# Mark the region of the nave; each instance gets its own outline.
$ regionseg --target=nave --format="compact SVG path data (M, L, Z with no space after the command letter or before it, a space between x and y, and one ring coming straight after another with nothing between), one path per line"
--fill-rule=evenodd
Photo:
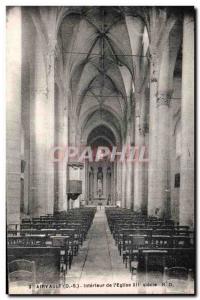
M72 210L68 215L58 221L58 215L56 222L52 222L53 216L48 216L39 220L23 220L20 231L16 229L8 230L8 260L12 269L9 285L11 294L19 293L48 294L121 294L158 294L167 293L171 294L182 293L192 293L194 288L194 237L188 226L175 226L171 220L162 220L154 218L148 218L140 214L131 212L130 210L113 207L85 208ZM21 273L15 273L13 279L14 268L21 266L23 271L28 260L34 262L34 282L28 284L20 280ZM12 264L15 257L15 265Z
M188 283L194 284L195 272L195 144L194 140L195 108L195 25L196 13L194 7L92 6L44 6L25 7L16 6L7 8L6 25L7 29L6 58L7 113L6 120L6 204L8 293L36 294L113 293L179 293L194 294L194 288ZM93 283L117 284L121 282L128 285L139 281L140 287L88 287ZM142 286L146 282L150 284L172 279L179 281L173 286ZM16 273L20 267L26 274L23 285L19 289Z

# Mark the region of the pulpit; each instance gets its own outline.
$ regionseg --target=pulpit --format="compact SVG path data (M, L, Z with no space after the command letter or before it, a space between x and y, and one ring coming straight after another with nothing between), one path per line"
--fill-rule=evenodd
M74 200L76 200L81 193L82 195L82 181L80 180L68 180L67 190L68 198Z
M83 167L83 164L76 162L71 162L69 163L68 164L68 170L69 178L67 184L67 188L68 202L70 199L74 201L82 194L82 181L80 177L80 171ZM68 206L69 208L69 203Z

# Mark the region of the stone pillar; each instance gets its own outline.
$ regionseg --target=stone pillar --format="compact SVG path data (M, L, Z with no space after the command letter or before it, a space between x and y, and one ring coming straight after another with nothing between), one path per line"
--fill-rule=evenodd
M169 177L169 107L170 95L171 91L169 91L170 74L169 67L170 69L169 52L169 39L166 44L163 52L162 57L160 68L159 81L157 101L156 107L154 112L157 118L157 128L155 128L154 138L156 136L158 140L155 140L151 151L156 151L153 153L154 161L154 170L153 174L154 178L153 180L154 186L148 187L154 190L153 198L149 198L149 203L148 201L149 209L149 215L156 214L161 217L169 217L170 211L170 199L169 180L168 175ZM151 122L155 122L153 119Z
M150 30L149 31L149 38L150 42L149 46L150 54L150 103L149 138L149 158L148 181L148 214L151 215L167 216L170 197L169 185L167 177L168 169L167 162L168 158L164 155L170 151L164 149L167 144L169 129L168 125L169 96L171 96L173 79L174 68L176 60L176 49L178 52L179 39L178 28L175 28L177 20L175 16L167 17L167 10L160 11L160 9L153 7L147 17L149 21ZM175 37L176 34L176 39L169 51L169 45ZM164 19L160 17L162 14L166 16ZM161 26L154 26L157 22ZM167 136L165 141L163 135L163 134ZM177 49L173 46L176 45Z
M170 202L169 204L170 199L169 178L168 179L169 173L169 99L170 101L169 94L163 93L158 95L158 120L159 124L158 129L158 133L157 156L157 172L156 177L157 185L156 189L157 193L156 193L154 201L155 209L159 208L158 215L160 216L169 218L170 208Z
M32 191L32 207L31 211L34 216L38 216L44 214L53 214L54 210L54 162L51 155L54 144L55 124L54 119L54 70L55 48L55 43L54 41L47 46L43 44L41 36L38 32L36 40L35 75L33 94L33 100L32 109L33 113L32 122L33 123L32 130L33 135L32 138L33 180L31 189Z
M65 102L65 97L64 93L60 91L59 96L59 103L54 104L59 106L59 117L58 115L59 121L58 119L59 124L58 141L58 145L54 145L60 147L60 158L58 164L58 172L59 178L58 183L59 187L58 206L58 211L66 211L67 198L66 189L66 185L67 181L66 176L66 159L67 161L66 155L67 137L66 133L67 127L67 116Z
M50 39L47 48L47 64L46 68L47 78L47 94L48 99L47 122L47 150L50 151L54 146L54 142L55 122L54 109L55 109L54 105L55 97L55 87L54 68L56 49L56 45L57 41L54 39ZM46 169L47 175L47 213L49 214L53 214L54 208L54 163L48 155L47 162L47 171Z
M132 205L133 201L132 186L133 177L132 179L133 175L132 164L131 162L127 162L127 169L126 174L127 178L126 191L126 208L131 209L133 204Z
M181 159L180 186L180 225L187 225L194 226L194 17L189 15L185 15L184 19L183 30L183 49L182 72L182 98L181 115L182 137L182 147Z
M105 177L106 191L105 195L106 197L106 201L108 200L109 194L111 197L112 190L113 192L112 187L112 182L111 177L112 171L111 167L109 170L108 167L105 173Z
M68 117L69 111L69 105L67 94L66 92L64 93L65 97L64 113L63 120L63 140L64 148L69 146L69 115ZM68 209L67 204L67 189L68 175L69 177L66 160L64 159L62 166L63 173L63 185L62 189L63 201L63 209L66 210Z
M148 166L149 164L148 171L148 215L153 215L155 212L155 207L154 203L156 194L156 184L157 186L156 179L157 157L157 129L158 125L157 108L157 102L158 80L158 65L159 63L157 58L157 54L153 54L151 55L150 64L150 91L149 124L149 161Z
M7 17L7 24L6 31L7 29L6 52L6 96L7 100L6 107L6 193L7 223L9 224L13 223L20 224L20 192L21 160L20 156L21 138L21 58L21 8L19 7L8 8Z
M121 161L122 167L122 193L121 198L122 198L121 202L122 204L122 208L125 208L126 206L126 186L127 176L126 163L124 160L122 163Z
M145 147L145 130L144 126L145 110L145 95L144 90L141 94L136 94L135 115L135 146L138 149L135 162L134 163L134 210L143 212L146 211L147 201L145 198L145 162L138 160L140 159L139 155L141 150L144 145Z
M134 121L135 122L134 135L134 141L135 146L140 146L143 142L142 136L139 130L139 123L141 119L139 114L140 112L140 107L142 107L143 95L141 97L140 93L136 92L137 91L143 90L144 78L145 71L143 70L142 65L145 62L141 63L141 60L145 60L145 57L141 58L141 54L144 28L144 24L140 18L131 16L126 16L126 23L129 34L131 47L133 56L132 57L134 68L134 83L135 87L134 88L136 97L136 105L135 109L137 110L136 117ZM141 210L143 199L143 191L144 193L143 186L143 168L142 163L135 161L133 165L134 170L132 170L132 186L134 186L134 190L132 187L132 193L131 197L134 202L134 210Z
M94 168L92 172L92 181L93 183L91 188L92 194L92 198L96 198L98 197L97 188L97 168L94 164Z
M90 170L90 168L88 168L88 194L90 199L90 196L92 201L93 201L95 196L96 196L95 184L95 180L94 175L95 174L93 170Z
M131 125L132 119L131 112L131 104L132 106L131 100L132 80L131 74L130 73L127 69L127 68L123 66L124 67L120 67L120 69L124 84L126 92L127 100L126 98L127 104L127 110L126 121L127 125L124 142L125 142L124 146L127 150L130 146L132 141L132 130ZM126 161L126 158L122 163L122 207L129 208L131 208L133 200L132 189L133 181L132 174L133 176L132 166L133 168L132 163Z
M103 177L103 193L102 197L104 197L107 201L107 182L106 178L107 174L107 169L105 165L102 165ZM111 180L110 183L111 185Z
M131 209L133 206L133 173L133 162L130 161L129 162L127 158L126 165L126 208ZM127 139L127 150L131 145L131 143L130 132L129 135Z
M47 206L47 162L49 158L49 151L47 149L47 136L48 120L47 116L48 106L47 107L48 98L46 76L46 68L43 54L43 50L41 44L41 40L39 35L37 35L35 45L35 58L34 77L32 89L31 105L30 109L32 113L30 117L30 176L31 180L30 185L30 193L31 197L30 206L30 214L33 216L38 216L43 215L48 213Z
M112 205L116 205L116 201L118 200L117 197L118 193L117 192L118 180L117 176L118 172L118 167L116 159L113 166L114 174L114 192L112 198Z
M84 161L83 165L83 169L81 171L82 188L82 193L81 197L82 203L85 203L86 186L85 170L85 167L86 165Z
M85 161L85 194L84 198L86 202L86 206L88 203L89 195L88 180L88 175L89 177L88 172L89 174L88 165L88 161Z
M117 181L116 192L117 190L116 196L117 194L116 204L122 206L122 165L119 161L118 159L117 162Z

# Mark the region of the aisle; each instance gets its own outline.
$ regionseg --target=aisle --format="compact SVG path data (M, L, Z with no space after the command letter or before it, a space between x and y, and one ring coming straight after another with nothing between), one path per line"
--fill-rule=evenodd
M82 289L84 286L84 292L92 293L97 292L98 288L94 289L90 286L87 289L86 284L102 284L106 285L110 283L116 282L131 282L131 276L129 270L124 268L126 267L122 264L122 259L119 255L112 236L109 229L106 217L104 208L100 209L102 210L97 210L93 223L88 233L87 238L82 247L80 251L78 256L74 258L72 268L68 273L66 277L66 283L71 284L78 284ZM99 293L103 292L101 286L99 289ZM71 288L68 292L72 292ZM79 294L81 289L79 287Z
M96 214L93 225L91 228L89 235L89 240L90 238L89 245L86 260L81 277L82 280L87 280L87 281L95 279L99 282L108 282L113 281L114 277L119 276L118 273L120 270L120 276L122 271L125 272L127 278L128 272L124 267L121 257L118 254L117 248L114 244L114 242L109 230L105 213L103 207L101 211L100 209Z
M147 279L144 273L140 273L132 277L128 269L126 269L122 262L122 257L120 257L113 238L110 232L107 221L104 208L97 211L91 227L88 233L87 238L80 250L78 256L74 258L71 270L66 274L66 283L69 288L61 288L59 292L61 294L138 294L162 294L167 292L167 289L161 285L162 277L151 278L151 276ZM179 283L175 288L179 289L180 294L183 288L179 288ZM144 282L149 286L143 286ZM193 282L192 285L189 289L193 289ZM160 283L156 286L155 286L158 282ZM185 287L187 286L185 281Z

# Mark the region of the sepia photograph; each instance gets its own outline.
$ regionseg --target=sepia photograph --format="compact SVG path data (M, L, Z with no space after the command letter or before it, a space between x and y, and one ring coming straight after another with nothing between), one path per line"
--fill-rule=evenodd
M196 295L196 182L195 172L196 104L195 94L196 74L196 8L192 6L6 6L5 30L6 34L5 52L6 78L6 232L6 295Z

